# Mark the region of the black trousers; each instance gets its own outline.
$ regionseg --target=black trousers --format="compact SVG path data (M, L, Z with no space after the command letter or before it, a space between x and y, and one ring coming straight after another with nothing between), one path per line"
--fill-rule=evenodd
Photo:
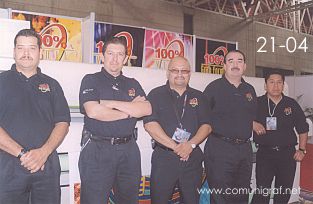
M151 200L152 204L168 204L168 201L171 197L176 183L178 183L180 191L181 196L184 204L195 204L199 203L199 199L200 195L198 190L201 188L202 174L203 170L202 169L203 154L200 148L194 149L189 158L188 161L180 161L180 157L177 156L174 152L165 150L160 148L161 147L156 147L152 154L151 181L150 179L151 187L150 185L151 193Z
M251 143L238 144L234 144L213 136L209 136L205 146L204 156L205 154L205 163L207 179L211 193L211 204L229 204L240 203L244 204L248 203L252 170L252 150Z
M271 189L274 195L274 204L287 204L290 198L295 175L296 167L296 162L293 158L295 151L295 147L291 147L278 151L274 150L270 150L267 148L259 148L257 153L256 162L256 180L257 188L255 194L254 194L252 203L257 204L264 204L269 203L270 199L270 195L272 182L275 176L275 189Z
M60 202L61 191L60 190L60 165L58 156L56 152L53 152L48 158L43 171L39 170L38 172L32 174L26 169L20 165L20 160L0 150L0 168L1 166L0 175L0 204L59 204Z
M113 187L115 203L120 204L138 204L138 196L141 174L141 167L140 152L137 144L135 140L132 140L125 144L116 145L112 145L108 142L96 142L92 140L81 152L79 160L79 167L81 182L81 195L80 200L81 204L107 204L108 202L110 192Z

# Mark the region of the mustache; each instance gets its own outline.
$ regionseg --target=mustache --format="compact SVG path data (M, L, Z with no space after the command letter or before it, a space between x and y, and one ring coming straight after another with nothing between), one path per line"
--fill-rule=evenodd
M175 77L175 79L185 79L185 77L183 76L179 76Z
M239 67L232 67L231 70L240 70Z
M21 56L23 57L19 58L20 60L29 59L33 60L33 58L29 56Z

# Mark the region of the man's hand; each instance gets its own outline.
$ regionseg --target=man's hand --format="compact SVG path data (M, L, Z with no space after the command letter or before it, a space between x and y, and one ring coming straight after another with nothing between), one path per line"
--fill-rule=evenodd
M299 162L302 161L305 155L302 151L298 150L297 149L294 155L294 159Z
M253 132L254 130L257 134L258 135L262 135L266 133L266 131L263 125L260 123L253 121Z
M173 149L176 154L181 157L181 160L186 161L188 160L190 154L193 150L190 143L188 142L184 142L179 144Z
M20 159L21 163L21 165L30 171L30 173L34 173L40 170L40 168L43 172L45 162L46 162L49 155L47 152L40 148L36 149L33 149L24 154Z
M131 101L134 102L141 102L146 101L146 98L144 96L140 96L140 95L136 97Z

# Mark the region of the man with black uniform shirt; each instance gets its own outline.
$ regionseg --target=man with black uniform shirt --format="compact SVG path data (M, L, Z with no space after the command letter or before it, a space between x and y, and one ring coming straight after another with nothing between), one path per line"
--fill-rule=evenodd
M209 124L206 103L201 92L188 86L191 74L189 62L184 57L176 57L171 60L168 67L167 74L168 81L165 85L155 88L149 93L148 98L152 105L153 114L144 118L144 126L146 130L156 142L156 146L153 152L152 159L151 182L151 199L153 204L167 204L169 199L173 192L176 183L178 182L183 202L186 204L194 204L199 203L199 193L198 191L201 187L203 152L198 146L207 136L211 132L211 128Z
M242 78L243 74L246 69L245 56L240 50L235 50L227 53L224 60L224 67L225 73L221 78L214 81L207 86L204 93L207 97L211 111L211 123L213 131L206 143L204 152L205 156L205 164L208 183L210 188L213 189L211 199L211 203L216 204L222 204L227 203L231 204L238 203L248 203L248 199L252 168L252 147L249 139L252 135L252 123L255 118L256 106L256 96L254 88ZM223 190L221 193L217 193L213 190Z
M254 132L254 140L258 145L258 149L256 159L256 181L257 187L256 192L253 198L253 203L260 204L269 203L272 182L275 176L275 188L274 203L288 203L292 190L296 167L296 162L302 160L306 153L306 146L308 134L308 125L304 114L301 108L295 100L287 96L283 95L284 83L285 78L283 74L277 71L271 71L265 78L265 86L266 94L258 98L258 106L257 117L253 126ZM299 135L299 150L294 149L297 142L297 137L294 131L294 127Z
M18 32L14 40L14 56L15 64L12 65L11 70L0 73L0 168L0 204L56 204L60 203L60 164L56 149L60 145L68 131L70 116L69 108L61 87L57 81L42 73L38 66L40 58L41 48L40 49L41 41L40 36L33 30L25 29Z
M134 129L138 118L151 114L151 106L149 102L145 100L145 94L141 86L135 79L126 77L121 72L123 65L127 60L126 52L127 48L124 38L113 37L104 43L102 62L104 66L101 71L94 74L89 74L84 77L81 84L80 93L80 104L81 112L85 115L84 120L84 129L83 134L89 136L82 146L79 162L79 166L81 181L81 204L107 204L111 189L114 188L115 202L119 204L133 204L138 203L138 196L141 173L141 163L140 152L134 137Z

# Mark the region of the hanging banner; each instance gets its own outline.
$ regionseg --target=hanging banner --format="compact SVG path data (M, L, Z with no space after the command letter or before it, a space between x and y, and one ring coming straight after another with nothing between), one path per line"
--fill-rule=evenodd
M42 39L42 59L46 60L65 61L78 62L82 62L82 48L81 25L81 21L67 18L51 17L43 15L39 15L17 11L12 11L12 19L23 20L30 21L30 27L40 34Z
M237 46L237 42L229 42L213 40L202 38L196 38L196 72L199 72L215 74L223 74L224 72L223 66L224 64L224 56L231 50L235 50Z
M140 28L124 26L104 23L96 22L94 26L94 45L93 62L97 64L101 64L100 55L102 53L104 42L112 36L121 37L125 37L127 44L127 50L128 60L125 66L131 66L142 67L143 51L144 33L144 29Z
M193 36L177 33L169 32L154 30L146 29L145 34L145 61L144 66L145 68L166 69L170 60L176 56L182 56L186 57L189 61L190 65L193 66L193 60L194 56L193 51Z

